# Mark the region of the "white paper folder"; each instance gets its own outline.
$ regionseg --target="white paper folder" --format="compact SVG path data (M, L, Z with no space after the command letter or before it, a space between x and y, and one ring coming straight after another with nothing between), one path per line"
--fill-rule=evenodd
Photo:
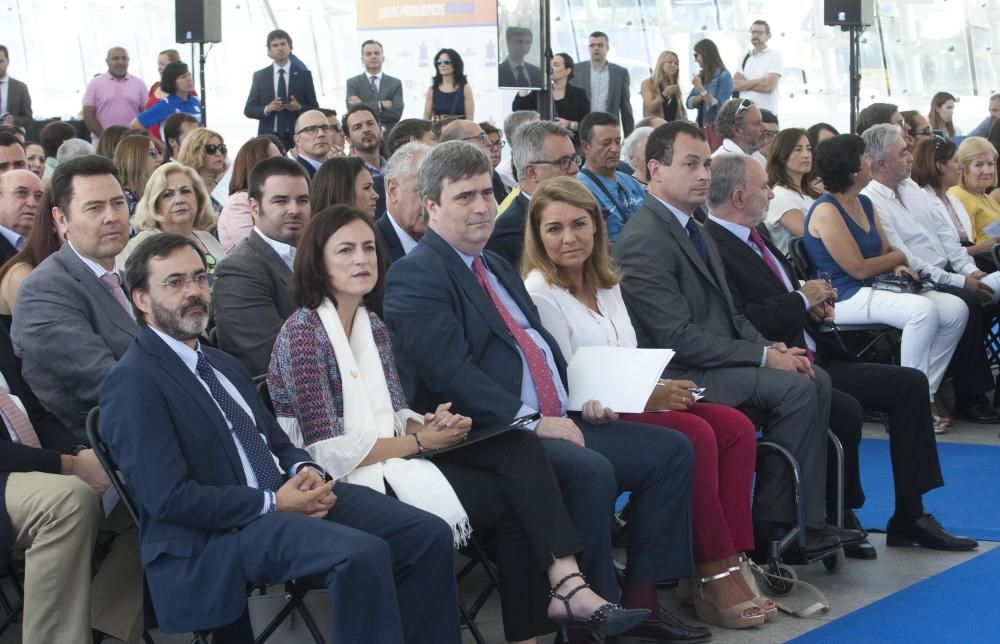
M646 349L603 346L593 346L577 349L568 367L568 410L579 411L587 400L598 400L606 407L620 413L642 413L663 371L675 354L671 349Z

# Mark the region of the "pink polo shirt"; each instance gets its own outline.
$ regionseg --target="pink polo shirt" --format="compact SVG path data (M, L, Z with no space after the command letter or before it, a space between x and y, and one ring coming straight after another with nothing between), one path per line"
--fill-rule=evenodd
M92 79L88 86L83 101L83 106L95 106L97 119L103 129L113 125L128 126L144 108L148 94L146 85L142 80L128 73L121 79L114 78L108 71Z

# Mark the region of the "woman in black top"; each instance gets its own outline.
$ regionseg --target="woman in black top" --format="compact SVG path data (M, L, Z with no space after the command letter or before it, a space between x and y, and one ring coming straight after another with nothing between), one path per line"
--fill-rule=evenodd
M584 90L570 84L574 74L574 61L568 53L558 53L553 56L551 67L552 96L554 103L553 120L573 132L574 144L579 145L578 134L579 123L590 111L590 103ZM538 110L538 90L526 93L519 92L512 104L512 110Z
M650 78L643 81L641 85L641 93L643 104L643 117L659 116L668 121L686 120L686 111L684 105L684 98L681 92L678 79L679 73L679 59L676 53L669 51L663 51L657 59L656 65Z

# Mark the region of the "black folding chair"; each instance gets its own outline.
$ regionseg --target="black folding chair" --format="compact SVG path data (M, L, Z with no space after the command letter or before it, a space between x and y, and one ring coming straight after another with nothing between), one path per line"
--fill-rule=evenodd
M109 448L102 438L99 431L99 407L94 407L89 412L86 421L86 431L87 437L98 459L109 478L112 485L138 528L139 525L138 508L126 487L124 480ZM318 628L314 619L304 603L304 598L310 587L297 580L291 580L285 583L286 602L282 608L262 632L254 640L253 644L264 644L294 610L299 614L310 633L315 644L325 644L325 640ZM208 631L195 631L192 644L208 644ZM264 586L254 586L249 589L248 595L259 590L263 595Z
M16 600L12 603L4 591L0 588L0 605L7 614L0 624L0 638L8 628L20 619L24 607L23 576L23 570L18 570L15 566L15 561L11 555L13 551L9 550L3 554L3 561L0 561L0 584L10 582L16 593Z

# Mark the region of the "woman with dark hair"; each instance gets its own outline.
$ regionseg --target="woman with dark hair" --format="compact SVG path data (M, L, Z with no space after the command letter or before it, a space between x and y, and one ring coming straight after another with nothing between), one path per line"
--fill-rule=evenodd
M334 205L343 204L352 206L366 213L374 220L375 209L378 199L378 195L374 188L371 173L359 157L336 157L323 162L311 183L310 198L312 212L318 212Z
M464 73L464 64L458 52L452 49L445 48L438 51L433 60L436 72L426 93L423 119L435 121L443 117L451 116L474 121L474 96Z
M254 226L250 208L248 189L248 180L250 172L257 163L266 158L281 156L281 152L269 134L252 138L241 147L235 159L229 185L229 197L222 209L217 222L217 236L224 250L229 254L244 239L248 237Z
M573 132L574 144L579 146L579 123L590 111L590 102L584 89L575 86L570 83L574 77L574 61L568 53L557 53L551 58L550 77L552 86L551 95L553 102L553 121ZM519 92L512 102L512 110L538 110L538 90L527 92Z
M44 177L45 163L45 157L44 150L39 142L28 141L25 145L26 168L41 179Z
M767 166L768 182L774 194L766 214L765 223L774 243L783 254L788 255L791 238L802 236L805 216L819 193L810 184L813 167L813 152L806 131L798 128L781 130L772 142Z
M312 217L298 242L291 287L300 308L287 319L276 339L267 376L268 387L278 422L296 446L304 448L336 480L369 487L440 517L451 526L456 547L465 545L471 531L494 536L504 628L507 640L527 642L557 626L565 634L566 627L582 626L605 636L620 633L644 620L647 610L624 610L601 599L583 580L574 555L582 548L539 438L533 432L511 431L427 459L410 457L461 444L469 435L472 420L452 412L449 402L426 414L409 410L398 375L387 327L373 311L380 308L385 266L369 215L349 205L339 205L321 210Z
M956 102L956 98L951 94L947 92L937 92L932 98L930 109L927 118L932 129L942 131L948 138L961 136L962 132L953 123L953 115Z
M813 150L816 149L820 142L839 134L836 128L824 122L819 122L809 127L806 131L807 137Z
M733 86L732 76L723 63L716 44L711 39L703 39L694 45L694 60L701 68L699 74L692 78L693 87L685 103L689 109L697 109L698 113L696 121L700 127L716 128L719 107L731 98Z
M833 137L821 143L816 150L815 167L827 190L817 199L805 218L803 240L813 270L828 277L837 291L835 322L845 324L882 323L901 329L900 365L918 369L927 375L935 432L943 433L951 420L937 413L933 400L965 326L969 310L959 298L932 290L917 294L872 288L873 278L885 273L904 274L917 283L920 278L907 265L906 254L890 247L870 199L860 192L871 180L870 160L861 137L852 133ZM887 136L899 137L899 130L884 123L873 127L886 129Z
M679 58L675 52L667 50L662 52L657 59L655 67L650 78L643 81L640 88L643 104L643 116L659 116L667 121L686 120L686 114L683 102L683 96L679 84Z
M996 238L988 238L983 242L973 245L972 241L974 234L971 218L960 200L947 191L952 187L959 184L963 168L958 157L958 147L954 142L938 138L919 143L916 148L910 177L925 190L941 216L951 223L962 245L967 247L967 252L972 256L988 253L1000 239Z
M113 158L128 205L130 218L134 215L136 206L143 194L147 182L160 164L159 154L151 139L147 134L125 136L116 146Z
M20 286L34 268L60 248L64 240L57 228L52 213L51 190L47 187L39 204L34 223L25 243L19 251L0 267L0 318L9 326L15 307Z
M756 445L754 425L740 412L727 406L693 401L691 391L697 384L686 380L662 380L648 401L645 414L621 414L621 419L655 425L682 433L693 443L695 456L693 518L694 552L698 575L693 596L698 619L727 628L746 628L762 624L767 616L776 616L777 606L748 583L740 553L755 549L750 509ZM591 192L573 177L559 177L547 180L533 193L526 217L525 244L521 272L545 329L552 335L567 361L582 347L602 345L635 348L639 345L621 293L618 274L611 265L603 216ZM596 399L583 405L605 410Z
M169 64L165 67L161 78L160 89L166 94L165 98L157 102L138 115L131 123L131 127L142 127L147 129L161 124L171 115L177 113L184 113L189 114L201 122L201 107L199 99L193 95L193 80L187 65L183 62L177 61Z

